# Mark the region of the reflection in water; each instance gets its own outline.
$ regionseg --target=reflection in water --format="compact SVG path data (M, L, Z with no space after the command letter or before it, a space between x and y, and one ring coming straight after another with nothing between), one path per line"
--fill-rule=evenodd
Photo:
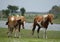
M48 29L49 30L56 30L60 31L60 24L52 24L54 25L49 24ZM25 23L25 29L30 29L31 31L33 23ZM6 21L0 21L0 27L5 28L7 28L7 25L5 25ZM37 30L37 27L36 28ZM41 30L42 30L42 29L41 28Z

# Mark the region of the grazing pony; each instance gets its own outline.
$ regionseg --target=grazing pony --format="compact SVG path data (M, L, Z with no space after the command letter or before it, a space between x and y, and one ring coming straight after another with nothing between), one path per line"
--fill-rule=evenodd
M34 19L33 27L32 32L32 36L34 33L34 29L35 31L36 26L38 26L37 33L39 39L39 30L40 28L44 28L44 33L43 38L47 38L46 33L46 31L48 27L49 23L53 24L53 20L54 16L53 14L48 14L46 15L40 16L36 16Z
M19 37L19 35L21 24L24 30L24 27L25 17L23 16L16 15L18 16L8 16L8 22L6 22L6 25L8 25L8 37L10 37L13 31L14 29L15 31L15 37Z

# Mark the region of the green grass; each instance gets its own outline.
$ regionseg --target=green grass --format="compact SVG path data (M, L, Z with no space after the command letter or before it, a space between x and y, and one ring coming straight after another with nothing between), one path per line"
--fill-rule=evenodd
M8 38L7 35L7 30L8 32L7 28L0 28L0 42L60 42L60 31L47 31L47 34L48 38L47 39L43 39L42 34L43 36L43 31L40 31L40 38L38 40L37 36L37 32L35 30L34 36L31 35L31 30L29 30L21 29L20 36L22 37L18 38L14 38L14 33L13 31L12 37Z

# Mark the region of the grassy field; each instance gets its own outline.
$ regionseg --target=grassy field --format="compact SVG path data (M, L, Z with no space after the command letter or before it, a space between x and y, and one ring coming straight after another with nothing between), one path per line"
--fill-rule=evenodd
M29 30L21 29L20 36L20 38L14 38L14 33L13 31L12 37L8 38L7 35L7 30L8 32L7 28L0 28L0 42L60 42L60 31L47 31L47 34L48 38L47 39L43 39L43 35L42 37L43 33L43 31L40 31L40 38L38 40L37 36L37 32L35 30L34 36L31 35L31 30Z

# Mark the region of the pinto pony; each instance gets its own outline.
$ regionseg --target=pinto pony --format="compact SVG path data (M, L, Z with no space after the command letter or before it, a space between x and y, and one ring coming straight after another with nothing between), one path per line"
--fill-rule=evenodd
M8 25L8 37L10 37L13 31L14 29L15 31L15 37L19 37L19 35L21 24L24 30L24 27L25 17L23 16L16 15L18 16L8 16L8 22L6 22L6 25Z
M32 32L32 36L34 33L34 29L35 31L36 26L38 26L37 33L39 39L39 29L44 28L45 29L44 32L43 38L47 38L46 33L46 31L48 27L49 23L53 24L53 20L54 16L53 14L48 14L46 15L40 16L36 16L34 19L33 27Z

